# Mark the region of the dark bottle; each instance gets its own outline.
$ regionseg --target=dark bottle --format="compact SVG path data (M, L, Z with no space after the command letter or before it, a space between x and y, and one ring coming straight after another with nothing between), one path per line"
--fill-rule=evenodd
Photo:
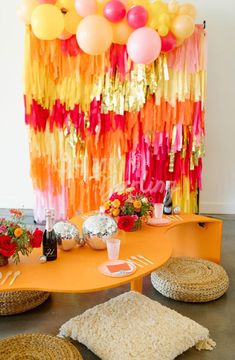
M172 198L171 196L170 181L166 181L166 186L164 199L163 204L164 205L163 209L163 213L166 215L171 215L173 210Z
M53 261L57 259L57 240L55 232L53 228L54 223L54 219L53 210L49 209L47 210L46 211L46 225L43 237L43 255L47 257L47 261Z

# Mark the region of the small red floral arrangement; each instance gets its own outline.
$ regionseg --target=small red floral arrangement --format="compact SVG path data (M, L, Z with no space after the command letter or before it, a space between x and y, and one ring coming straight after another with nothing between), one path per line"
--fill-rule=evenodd
M122 192L116 192L112 194L108 201L104 203L105 212L110 215L117 218L118 228L127 232L129 232L138 229L141 225L141 223L146 221L148 217L152 215L153 209L153 205L149 197L141 192L137 192L134 188L129 188Z
M1 255L7 258L12 257L14 262L17 263L20 261L19 253L20 254L28 256L32 252L33 248L41 247L42 240L43 236L43 232L41 230L37 229L31 232L23 225L23 214L20 210L12 209L10 211L11 216L9 220L4 218L0 219L0 255Z

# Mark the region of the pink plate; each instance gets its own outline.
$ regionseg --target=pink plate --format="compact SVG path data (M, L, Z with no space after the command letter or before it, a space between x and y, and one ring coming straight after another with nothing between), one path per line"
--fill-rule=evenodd
M171 222L171 220L167 218L163 218L159 219L155 218L152 218L148 219L148 220L147 224L151 226L166 226L170 224Z
M108 261L99 266L99 271L103 274L110 277L124 277L128 276L132 274L136 271L136 266L130 262L123 260L116 260L114 261Z

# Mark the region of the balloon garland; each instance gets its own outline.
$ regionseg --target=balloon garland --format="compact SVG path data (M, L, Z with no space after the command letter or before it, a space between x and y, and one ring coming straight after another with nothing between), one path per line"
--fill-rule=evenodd
M201 187L202 159L204 155L204 140L205 130L204 119L206 76L206 38L203 26L197 25L192 36L184 41L181 46L170 51L175 44L173 36L164 40L164 51L153 64L145 65L133 64L128 55L126 45L113 44L103 55L88 55L79 48L75 34L68 39L60 40L44 41L35 37L30 26L26 26L25 67L25 101L26 123L29 128L31 174L36 195L35 220L40 221L44 219L44 209L48 207L55 208L57 218L70 218L79 211L87 211L98 209L110 192L122 190L125 186L133 186L138 190L150 194L155 202L162 201L165 181L172 180L173 200L174 206L179 206L184 212L195 212L197 208L197 189ZM87 17L98 16L94 14Z
M19 16L26 24L31 25L33 33L39 39L44 40L69 39L76 33L77 43L81 50L89 55L100 55L105 53L110 47L112 43L117 44L127 45L128 55L134 63L141 64L148 64L154 62L159 56L161 52L165 53L173 51L176 47L181 45L184 41L192 35L195 29L196 8L191 4L188 3L180 5L176 0L172 0L168 3L158 0L63 0L21 0L21 4L18 12Z

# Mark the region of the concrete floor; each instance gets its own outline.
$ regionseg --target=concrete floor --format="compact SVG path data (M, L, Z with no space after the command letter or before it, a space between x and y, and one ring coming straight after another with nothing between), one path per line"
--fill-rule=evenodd
M211 336L217 343L217 347L214 351L210 352L205 351L201 352L192 349L177 358L180 360L235 360L235 221L234 217L223 217L224 222L223 243L223 252L222 263L229 275L230 279L230 288L227 294L218 300L207 304L189 304L178 302L165 298L156 292L151 285L149 277L145 279L143 293L150 298L159 302L198 322L209 329ZM38 308L25 314L14 316L0 318L0 338L3 338L21 333L31 333L38 332L56 335L61 325L72 317L82 313L87 309L104 302L124 292L129 290L128 286L124 286L116 289L97 293L77 295L57 294L53 294L49 300ZM76 344L85 360L100 360L96 356L80 344Z

